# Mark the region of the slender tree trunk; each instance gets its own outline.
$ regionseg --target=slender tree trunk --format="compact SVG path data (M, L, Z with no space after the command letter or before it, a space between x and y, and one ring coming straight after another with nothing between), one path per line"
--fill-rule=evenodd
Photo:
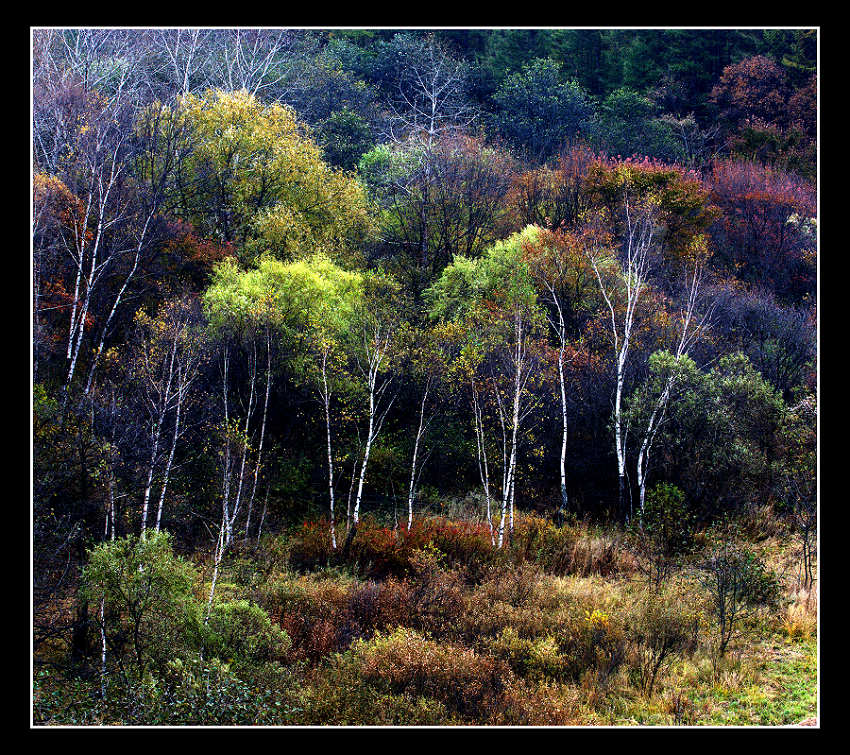
M225 433L222 466L222 504L223 518L222 527L225 527L230 517L230 490L232 471L231 446L229 414L228 385L229 359L229 347L225 345L222 357L223 389L223 405L225 421Z
M231 515L226 523L226 545L231 545L233 538L233 530L240 508L241 500L248 449L248 437L249 424L253 414L255 398L256 378L256 345L254 342L251 363L251 377L248 407L245 420L244 436L242 440L242 450L239 475L236 494L233 504Z
M89 393L95 371L104 346L105 341L108 330L116 310L120 304L123 295L131 280L136 273L141 256L142 249L149 225L153 217L152 211L145 221L138 242L136 246L133 264L128 274L125 278L111 309L105 321L89 372L85 389L85 395Z
M411 528L413 519L413 510L417 459L420 442L424 433L423 429L424 423L424 414L431 381L429 376L426 381L420 406L419 423L415 439L411 468L408 497L408 530Z
M267 483L267 489L262 513L257 533L257 545L259 546L260 539L265 518L266 514L270 487L270 483Z
M483 420L478 399L478 393L473 381L472 387L473 393L473 405L475 417L477 449L478 453L479 471L485 495L486 513L488 527L490 532L491 546L496 544L491 511L491 501L489 481L489 472L483 425Z
M673 383L673 379L668 379L662 392L652 412L639 452L636 465L637 473L637 481L639 493L639 517L642 525L645 506L647 475L652 447L658 427L663 420Z
M215 590L221 561L226 544L224 542L225 521L223 517L221 525L219 535L215 550L214 561L214 567L209 596L208 598L204 623L206 625L210 617L212 608Z
M617 458L618 482L618 512L622 521L627 521L628 513L626 509L626 488L625 471L626 459L625 436L622 425L622 397L624 381L625 353L625 347L619 354L617 366L617 377L614 412L615 434L615 442Z
M358 486L353 513L353 523L356 527L359 521L359 513L365 477L373 439L375 407L374 402L374 385L370 389L369 404L369 422L368 433L362 461L360 471Z
M348 496L347 498L346 519L346 532L351 526L352 507L351 506L355 484L357 477L358 462L359 454L359 447L358 449L358 455L353 458L352 465L352 471Z
M520 418L520 405L522 389L522 378L524 367L523 330L521 318L517 317L515 329L516 344L515 349L515 357L514 394L513 398L510 455L503 492L502 519L499 536L499 548L503 546L503 536L506 513L509 513L509 541L512 542L514 521L513 512L515 471L517 456L517 441Z
M334 476L330 412L330 401L331 395L327 380L327 365L328 349L325 348L322 355L322 379L323 389L322 396L325 412L327 448L329 504L330 514L330 532L332 549L336 550L337 546L335 527L335 517Z
M101 699L106 699L106 694L107 652L107 647L104 618L105 620L105 601L101 598L99 609L100 636L101 640L101 674L100 687Z
M500 395L498 392L498 387L494 382L494 389L496 397L502 434L502 479L500 512L501 516L498 531L498 547L502 549L504 538L504 532L506 523L508 499L509 499L509 482L508 445L506 423Z
M271 364L270 337L269 329L267 326L266 331L267 361L266 382L261 428L251 493L247 512L245 532L246 538L250 537L249 533L253 504L255 497L261 465L262 455L266 425L270 388Z
M182 384L184 379L182 375L178 378L178 389L177 403L175 411L175 420L173 436L168 458L164 472L160 496L158 504L155 531L160 532L161 521L169 478L176 448L180 433L181 412L183 401L183 394L184 388Z
M176 347L175 340L169 362L167 383L158 409L158 415L152 439L152 447L146 483L143 496L141 527L142 536L144 536L147 523L149 504L160 441L163 421L168 408L170 390L173 376L173 365Z

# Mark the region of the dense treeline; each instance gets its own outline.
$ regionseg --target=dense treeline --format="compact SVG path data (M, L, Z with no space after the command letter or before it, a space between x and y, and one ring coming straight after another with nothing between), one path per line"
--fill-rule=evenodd
M206 647L221 641L222 621L260 627L266 653L289 640L249 606L216 599L219 568L231 551L305 519L315 523L329 552L356 552L362 517L409 530L428 513L477 518L496 551L513 545L521 510L562 522L579 516L640 527L665 489L696 524L771 506L778 514L799 514L814 507L816 416L816 32L808 31L435 30L423 31L99 30L33 31L33 278L35 648L67 642L76 660L92 654L94 613L112 599L78 588L87 549L114 539L154 562L163 539L121 540L167 530L179 551L210 551L209 601L198 604ZM109 573L126 553L105 551L87 568ZM191 581L179 564L161 577L178 593Z

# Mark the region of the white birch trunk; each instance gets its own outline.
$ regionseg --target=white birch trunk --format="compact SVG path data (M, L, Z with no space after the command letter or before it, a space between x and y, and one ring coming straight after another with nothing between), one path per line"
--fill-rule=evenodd
M270 391L271 365L270 336L269 330L267 326L266 331L267 361L266 382L261 428L250 498L247 512L245 532L246 540L249 536L249 532L251 520L253 504L255 497L262 460L262 455L267 417L268 404Z
M168 375L165 388L157 403L156 409L158 414L152 440L152 447L147 479L143 495L141 529L142 537L145 533L147 522L150 497L156 465L163 421L168 408L169 399L174 370L174 362L177 346L177 339L173 340L168 366Z
M363 487L372 443L373 439L375 410L374 393L374 383L371 384L369 394L369 422L367 438L363 457L360 469L359 479L353 512L353 522L356 527L359 521L359 512L362 496Z
M226 531L225 544L229 546L233 540L233 529L240 510L241 500L248 449L248 437L249 424L253 414L255 399L256 377L256 345L254 342L252 356L250 361L251 369L251 376L248 406L245 419L244 436L242 440L242 450L237 488L230 517L226 520Z
M413 519L414 496L417 473L417 460L420 442L424 434L424 420L425 408L431 383L431 377L429 376L426 381L420 406L419 423L416 434L411 465L411 470L408 495L408 530L411 528Z
M327 380L327 367L328 347L324 348L322 356L322 397L325 413L327 448L329 504L330 514L330 532L332 549L336 550L337 546L335 527L335 501L333 476L334 478L332 443L330 411L330 403L331 393Z
M495 546L496 542L492 519L488 461L486 452L485 437L483 427L483 419L478 399L478 392L472 380L473 402L473 406L475 418L476 436L478 456L479 471L485 495L486 515L491 541L491 545Z
M179 368L180 376L178 379L178 388L177 403L175 411L175 422L171 445L164 472L161 490L157 510L155 529L158 533L160 531L161 519L172 465L177 444L180 434L181 411L183 403L183 388L182 384L183 380L182 373Z
M257 533L257 545L259 545L260 540L263 526L266 515L269 493L270 486L271 485L267 484L267 489L262 513Z

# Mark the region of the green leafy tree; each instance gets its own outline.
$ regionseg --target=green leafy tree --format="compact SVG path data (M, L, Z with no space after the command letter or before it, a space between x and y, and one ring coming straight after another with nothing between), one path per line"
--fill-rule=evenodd
M487 514L492 536L502 548L507 523L509 539L513 536L515 485L519 451L524 424L537 404L536 392L532 389L538 379L541 356L541 334L546 318L538 304L534 283L524 253L525 247L536 242L540 229L531 226L491 246L480 258L473 260L460 256L444 270L441 276L426 293L432 318L461 323L467 334L461 358L471 390L480 474L487 504ZM485 427L485 400L489 400L501 438L501 518L495 534L490 512L490 460L496 460L488 452L489 439Z
M346 343L354 324L359 300L363 295L363 275L343 270L321 253L287 263L265 255L254 268L242 270L231 260L217 267L213 283L204 296L211 323L220 328L245 326L255 322L264 325L268 347L274 345L291 374L317 391L324 409L327 437L332 540L335 546L332 432L331 410L334 393L350 390L351 377L346 374ZM251 503L256 485L256 472L251 495Z
M97 546L89 552L89 560L83 571L83 591L89 602L101 606L100 626L104 643L104 663L107 649L113 662L123 674L142 677L146 671L159 671L174 657L191 649L191 637L200 620L199 603L194 599L193 590L197 577L193 566L172 552L170 534L163 532L148 531L143 537L128 536Z
M587 127L592 114L592 107L588 95L576 81L562 82L559 63L545 58L535 60L524 66L521 71L508 77L494 94L493 99L498 109L495 119L496 131L518 150L527 152L532 159L543 161L552 156L566 144L572 143Z
M601 104L597 121L594 126L594 140L600 148L610 154L621 155L625 157L635 155L650 155L658 159L673 162L683 157L680 144L669 124L658 117L654 103L646 97L632 90L621 88L610 93Z
M318 249L336 252L354 249L372 230L372 217L364 191L355 179L329 167L322 159L321 151L291 108L278 104L266 105L245 92L210 91L202 98L190 94L180 99L179 112L185 115L191 131L192 152L181 164L176 198L180 214L208 236L243 246L243 255L254 259L265 251L282 259Z
M369 123L361 116L347 107L330 114L317 128L317 140L322 147L325 158L329 164L348 170L354 170L363 154L367 152L374 144L374 138Z

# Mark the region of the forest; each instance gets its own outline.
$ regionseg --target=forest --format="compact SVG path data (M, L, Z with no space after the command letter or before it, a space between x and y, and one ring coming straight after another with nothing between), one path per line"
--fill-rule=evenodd
M31 726L818 726L818 29L224 29L31 28L31 523Z

